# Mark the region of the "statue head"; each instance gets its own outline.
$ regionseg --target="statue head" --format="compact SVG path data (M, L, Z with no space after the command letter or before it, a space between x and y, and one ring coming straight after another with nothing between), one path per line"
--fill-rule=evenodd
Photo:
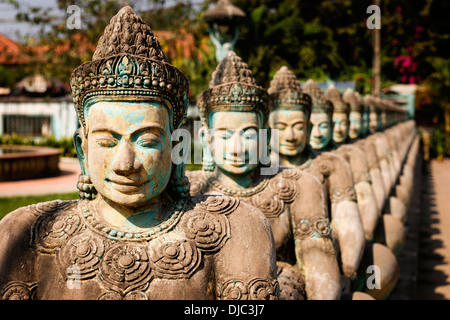
M285 66L279 69L270 84L268 91L270 99L271 111L269 119L269 126L273 129L279 129L279 153L284 156L292 157L301 154L305 149L308 143L310 124L309 126L312 104L311 97L307 94L302 92L300 84L293 73Z
M327 89L325 93L325 98L333 103L334 109L332 119L333 117L333 140L336 144L340 144L345 143L348 137L349 121L349 116L350 108L348 104L343 101L341 94L336 87L332 83Z
M310 120L310 130L309 143L313 150L323 150L330 146L333 135L333 123L332 119L334 106L331 101L327 100L317 83L310 79L304 85L303 91L311 97L312 101L312 108Z
M220 171L235 175L246 175L252 172L259 164L259 129L266 128L269 112L267 90L257 85L250 69L233 51L229 51L213 73L208 89L200 94L197 101L203 126L200 132L204 148L204 170L213 171L216 165Z
M182 124L186 116L187 104L188 80L182 72L168 63L157 39L150 28L134 12L130 7L124 7L111 20L100 39L92 60L79 66L73 71L70 82L76 111L81 127L75 134L74 140L84 179L92 181L91 192L79 193L83 197L92 198L92 192L97 192L106 202L128 207L143 207L157 197L167 189L175 189L175 181L184 181L184 165L175 166L171 160L171 152L172 148L171 133ZM179 196L174 192L173 197Z
M370 95L365 95L364 100L365 104L368 105L369 109L369 123L368 127L369 129L369 133L372 134L376 132L381 130L381 109L379 103L379 102L374 96Z
M363 135L364 117L364 111L365 109L360 94L348 88L344 93L342 98L344 102L350 106L349 121L349 128L348 135L351 140L355 140L359 138Z

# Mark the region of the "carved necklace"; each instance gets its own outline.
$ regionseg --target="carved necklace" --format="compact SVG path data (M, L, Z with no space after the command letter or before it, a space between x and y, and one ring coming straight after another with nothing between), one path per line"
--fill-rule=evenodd
M182 198L177 200L174 205L171 213L167 219L158 225L147 229L141 232L132 232L120 230L120 229L108 226L99 221L98 214L92 214L89 205L89 200L81 200L81 215L90 229L97 233L107 237L112 240L119 240L136 241L149 240L153 238L158 234L169 231L176 226L182 215L188 202L188 198Z
M224 186L218 182L217 176L207 172L206 173L207 182L214 188L228 195L239 197L244 197L253 195L265 189L270 181L270 178L263 178L262 181L252 188L238 189L227 187Z

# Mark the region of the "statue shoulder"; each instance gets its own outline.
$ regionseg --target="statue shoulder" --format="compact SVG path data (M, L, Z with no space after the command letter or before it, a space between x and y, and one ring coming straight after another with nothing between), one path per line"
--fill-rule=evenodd
M55 200L31 205L19 208L6 215L0 222L0 286L4 288L0 293L0 299L9 299L12 294L14 297L14 292L20 292L20 297L24 299L33 297L36 287L36 282L33 277L36 258L36 234L44 234L40 228L45 225L56 225L47 222L51 221L59 212L63 212L68 208L76 205L77 201L67 201Z
M42 217L47 216L61 210L78 202L77 200L71 201L54 200L30 205L19 208L7 214L0 222L0 237L6 233L10 233L12 234L23 229L27 229L25 232L29 234L29 230L32 226L38 220Z
M216 287L216 298L221 299L229 299L232 295L237 294L233 299L278 299L279 286L276 277L276 254L274 241L270 225L267 219L260 210L234 197L213 195L194 197L195 207L184 215L181 225L187 237L196 236L196 243L200 250L213 253Z
M335 173L340 174L351 174L351 170L349 165L346 159L341 155L335 152L325 152L315 158L312 162L311 168L315 171L317 171L327 177Z
M259 233L260 231L270 232L270 225L264 214L256 207L246 203L237 198L223 195L199 195L191 197L195 206L192 211L203 212L217 216L226 218L229 224L231 236L236 236L236 233L246 229L245 234ZM255 231L252 230L253 227Z
M190 185L190 193L193 197L193 195L203 194L206 190L208 183L207 184L207 179L205 175L203 170L198 170L196 171L186 171L185 174L189 181Z

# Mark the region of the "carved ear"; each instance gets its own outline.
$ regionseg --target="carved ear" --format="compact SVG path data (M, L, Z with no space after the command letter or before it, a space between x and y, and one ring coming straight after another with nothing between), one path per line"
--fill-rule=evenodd
M87 153L85 149L86 144L85 141L84 129L81 127L77 130L76 130L73 137L74 143L75 148L78 160L79 160L81 169L81 173L84 175L88 175L89 176L87 165L87 156L86 158Z
M213 137L210 131L206 126L202 126L200 130L199 131L199 138L200 138L203 151L203 169L207 171L213 171L215 167L215 165L214 160L212 155L211 144Z

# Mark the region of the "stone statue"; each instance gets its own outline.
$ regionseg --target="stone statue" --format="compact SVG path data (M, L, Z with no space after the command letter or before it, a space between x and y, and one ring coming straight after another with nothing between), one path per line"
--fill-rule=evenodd
M280 133L280 162L292 167L301 164L301 168L316 175L322 182L327 199L334 239L339 249L341 268L344 275L362 288L361 283L367 264L371 261L383 261L383 271L385 277L382 281L382 290L378 292L365 291L377 298L384 297L392 290L398 275L396 260L388 248L379 244L372 245L364 239L372 240L378 215L376 199L373 193L368 175L369 169L364 153L355 147L342 146L338 148L339 152L331 152L330 145L336 146L336 142L332 143L333 125L332 121L333 109L333 104L325 98L323 93L314 81L308 79L303 91L311 96L313 104L311 120L307 125L312 127L305 132L311 132L309 143L313 150L305 146L298 146L296 162L289 153L287 157L281 147L284 141ZM291 113L288 117L292 123L302 119ZM275 101L272 105L272 114L276 113L279 107ZM353 150L355 155L353 159L349 159L348 155ZM277 128L276 122L270 122L271 128ZM290 73L290 77L295 79L294 75L287 70L283 73ZM339 118L345 121L345 111ZM353 178L353 171L357 177L355 184ZM342 132L345 141L347 132ZM278 72L273 81L279 76ZM289 162L283 159L290 158ZM301 89L297 89L299 93Z
M343 94L342 99L345 103L349 105L350 109L349 116L349 129L348 134L349 140L353 142L359 139L363 136L364 120L364 114L365 108L361 97L359 93L348 88Z
M77 153L83 172L78 183L81 201L52 201L20 208L6 216L0 223L0 298L6 299L275 299L280 294L276 277L276 258L270 226L261 211L238 199L225 196L208 196L190 197L189 183L184 174L184 164L176 165L171 161L171 133L183 124L187 108L188 80L182 72L168 63L152 30L128 7L124 7L111 20L100 39L92 60L75 69L70 80L74 103L81 126L74 137Z
M214 72L208 89L199 96L198 102L202 123L201 135L205 142L203 170L187 172L193 194L217 194L233 196L260 209L269 220L274 237L277 254L278 274L281 299L338 299L341 293L340 276L335 252L331 238L329 222L321 184L314 176L298 169L281 170L268 175L262 170L267 168L262 163L259 151L264 148L264 143L257 143L267 126L269 114L268 95L266 90L256 84L250 69L234 52L229 52L219 64ZM310 111L311 101L308 95L291 95L291 92L283 92L277 97L287 105L298 104L303 106L303 123L289 124L300 130L306 124ZM286 144L286 150L296 149ZM302 143L306 143L306 136L303 136Z
M316 174L323 183L327 196L331 217L332 226L336 233L333 237L339 246L342 264L341 268L345 276L351 279L355 278L364 251L365 237L361 219L357 204L351 169L346 160L340 155L330 152L335 144L333 140L333 118L334 106L331 101L326 98L317 83L310 79L305 83L304 91L311 96L313 104L310 123L311 127L311 134L309 140L312 150L311 160L304 163L300 167Z
M325 99L330 101L333 105L333 112L332 117L333 125L333 136L332 134L334 148L347 143L349 139L349 128L350 126L349 121L350 107L348 103L344 102L342 98L340 93L334 85L330 85L327 89L324 95Z
M368 106L369 110L368 123L368 134L372 134L378 131L381 131L381 110L379 105L376 100L376 98L370 95L365 95L364 99L364 103Z

